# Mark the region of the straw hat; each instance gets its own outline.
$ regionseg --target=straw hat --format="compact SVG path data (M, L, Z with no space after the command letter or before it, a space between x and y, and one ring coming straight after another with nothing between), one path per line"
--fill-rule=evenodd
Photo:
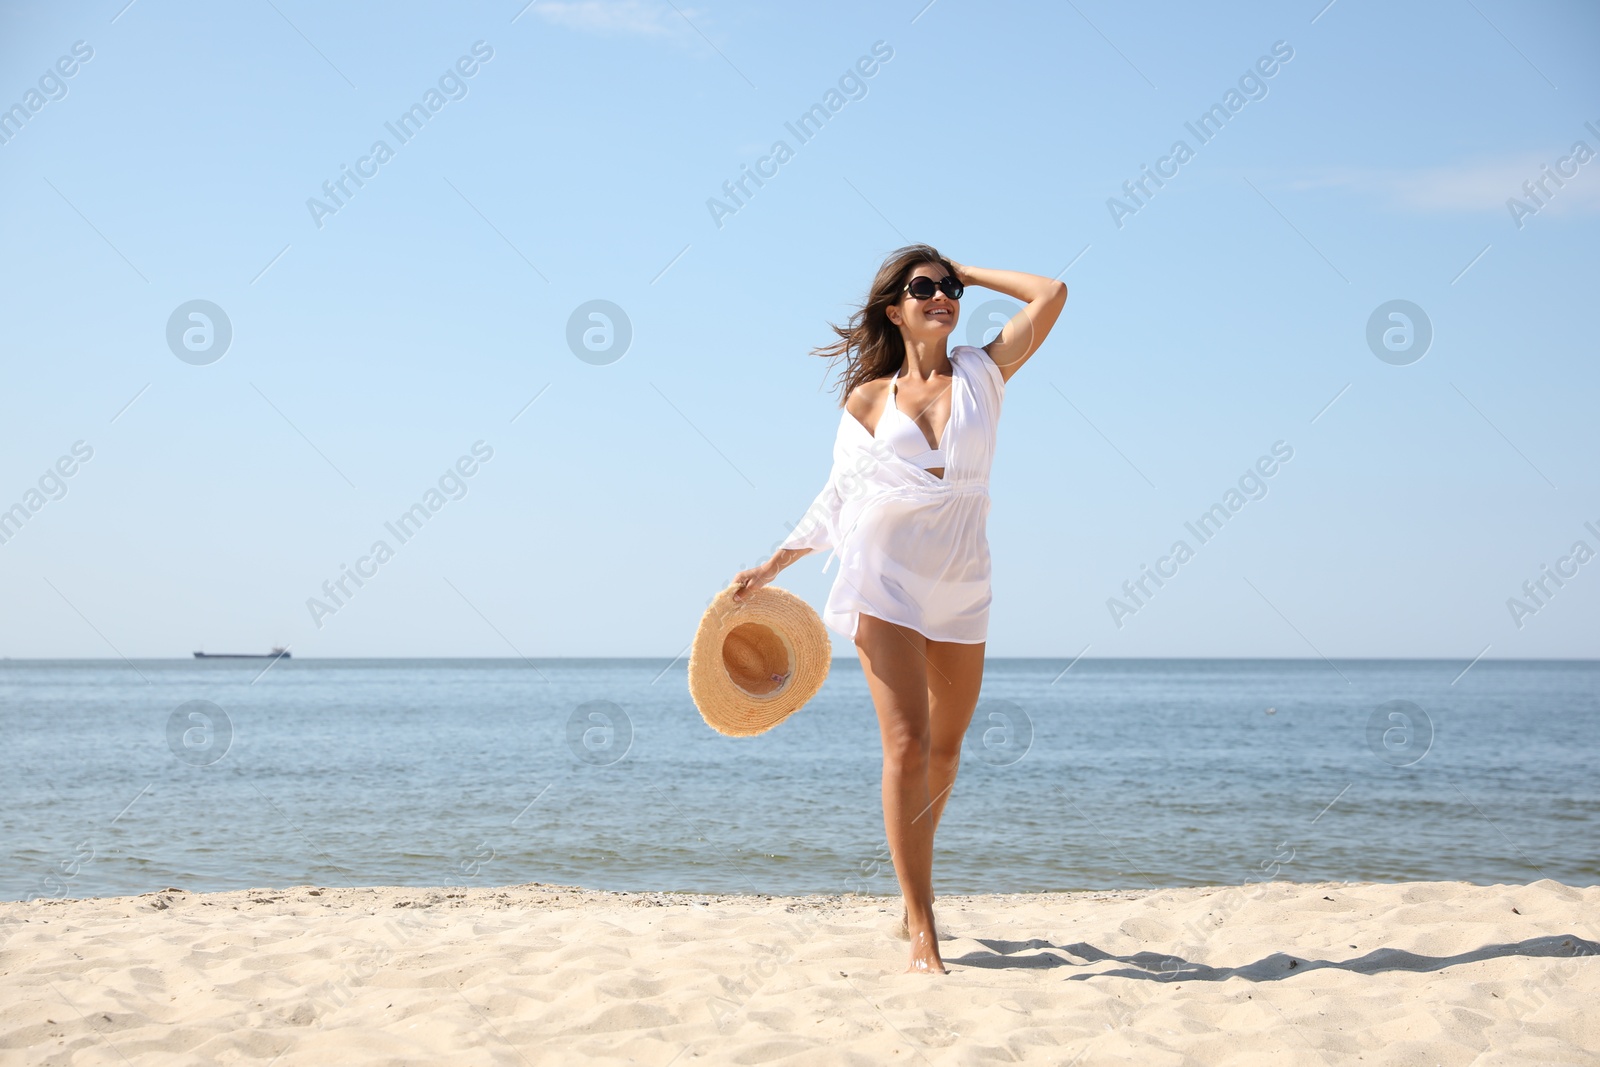
M736 582L717 594L701 620L692 646L688 666L688 686L693 699L707 723L718 732L733 736L752 736L771 729L809 701L821 687L831 667L831 642L820 618L805 601L784 589L764 585L737 602L732 597Z

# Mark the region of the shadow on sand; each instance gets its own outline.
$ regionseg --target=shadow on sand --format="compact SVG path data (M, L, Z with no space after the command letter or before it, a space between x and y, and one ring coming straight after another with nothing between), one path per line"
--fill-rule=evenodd
M1117 977L1162 981L1222 981L1236 977L1258 982L1273 981L1322 969L1335 969L1368 975L1390 971L1428 972L1466 963L1516 956L1534 958L1565 958L1600 954L1600 943L1569 934L1538 937L1516 943L1494 944L1451 956L1426 956L1402 950L1381 948L1348 960L1313 960L1275 953L1244 966L1217 968L1187 961L1181 957L1145 951L1120 957L1083 942L1059 946L1045 940L1015 941L974 939L991 951L944 959L946 963L980 968L1039 969L1083 966L1112 960L1128 967L1065 976L1070 980Z

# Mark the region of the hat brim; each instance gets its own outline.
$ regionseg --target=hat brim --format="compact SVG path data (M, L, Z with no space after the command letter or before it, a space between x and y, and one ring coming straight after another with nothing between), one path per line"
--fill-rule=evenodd
M784 589L765 585L736 602L731 595L736 586L731 584L714 598L701 620L691 647L688 669L688 684L691 696L709 727L728 736L752 736L768 731L802 707L819 691L831 668L832 645L824 624L808 603ZM730 672L727 644L730 633L748 624L755 624L750 633L763 635L761 627L770 632L766 646L770 654L782 658L785 672L774 671L771 691L759 692L741 685Z

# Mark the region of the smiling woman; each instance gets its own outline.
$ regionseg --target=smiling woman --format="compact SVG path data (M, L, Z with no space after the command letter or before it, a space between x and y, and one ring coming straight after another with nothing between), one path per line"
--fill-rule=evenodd
M888 841L905 905L904 936L911 941L910 971L943 973L932 909L932 840L957 773L961 743L975 710L982 678L990 601L990 557L986 533L989 476L1006 382L1042 343L1066 302L1065 285L1037 275L962 266L926 244L901 247L882 263L864 304L817 354L846 360L840 380L843 406L829 480L807 514L815 520L796 528L764 565L736 574L731 597L738 602L772 581L783 568L810 551L831 547L841 564L822 616L826 625L855 642L877 713L883 747L882 802ZM982 285L1026 303L988 345L947 347L967 285Z

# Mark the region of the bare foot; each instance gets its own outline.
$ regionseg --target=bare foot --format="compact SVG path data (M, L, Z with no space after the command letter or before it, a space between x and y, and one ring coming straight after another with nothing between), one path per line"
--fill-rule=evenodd
M931 926L926 929L914 930L911 935L911 954L906 973L948 974L947 970L943 963L939 952L936 933Z

